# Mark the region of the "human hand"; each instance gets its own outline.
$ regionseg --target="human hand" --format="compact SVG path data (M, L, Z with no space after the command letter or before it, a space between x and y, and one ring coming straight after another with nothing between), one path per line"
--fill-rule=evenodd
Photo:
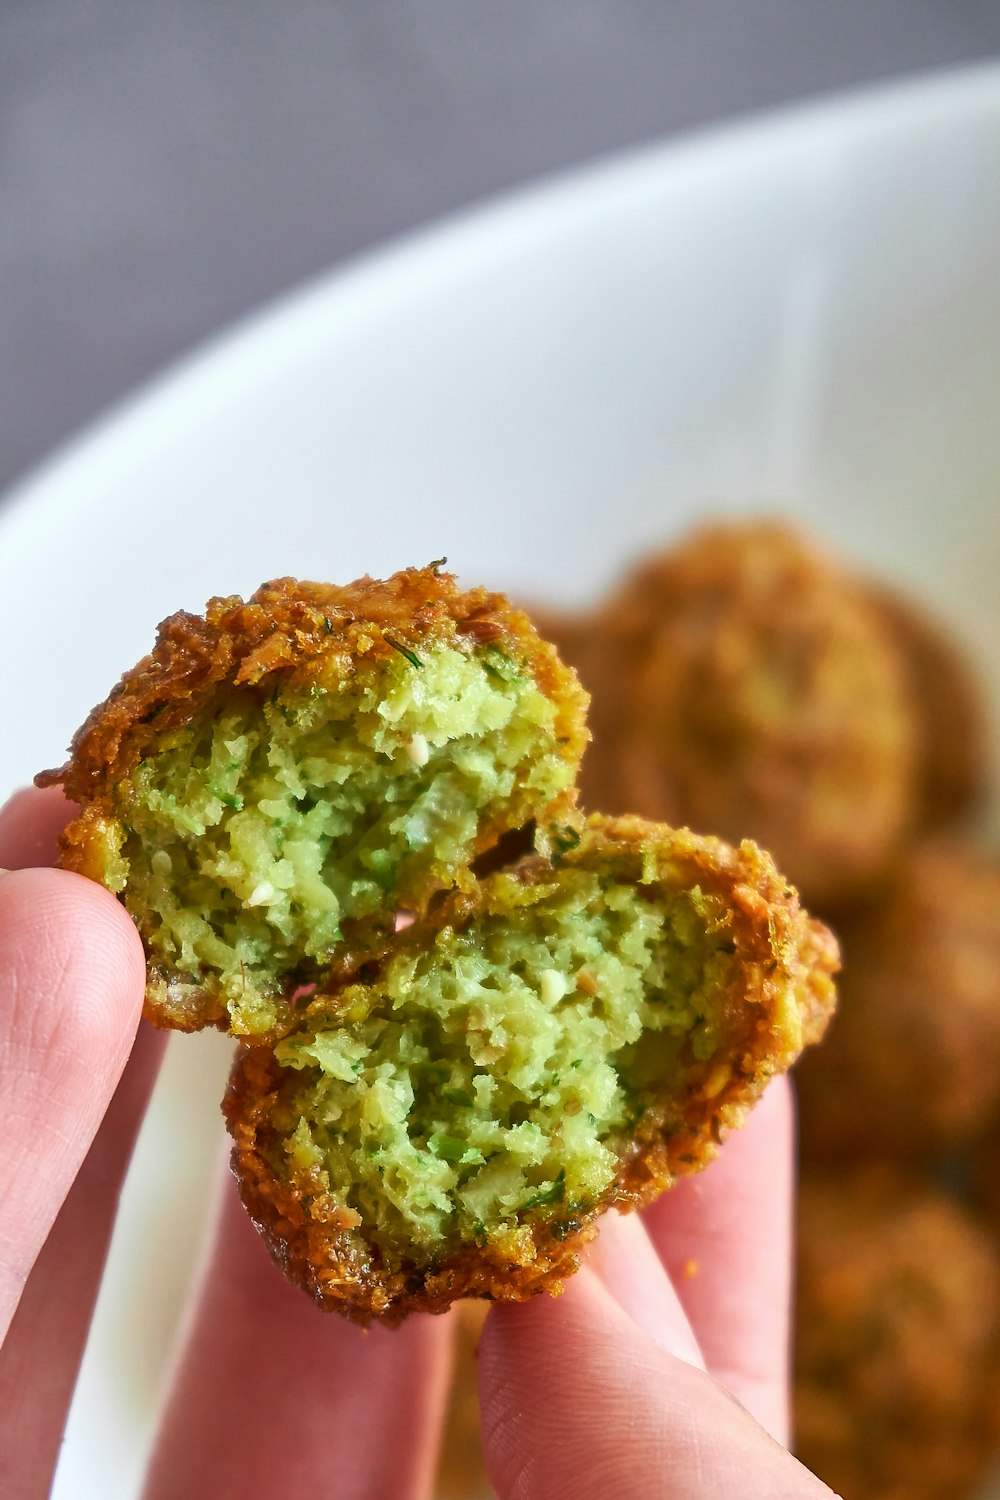
M638 1220L609 1216L585 1267L560 1298L494 1308L487 1321L479 1358L484 1447L500 1500L590 1500L591 1496L816 1500L831 1494L766 1434L785 1437L792 1108L782 1081L706 1173L682 1183ZM0 1337L14 1315L0 1357L0 1495L18 1500L46 1495L98 1286L122 1178L158 1064L163 1039L143 1027L122 1075L141 1009L144 968L139 942L119 904L96 886L66 872L38 869L0 878L0 1085L8 1119L0 1191ZM396 1331L360 1329L323 1315L278 1275L230 1189L223 1206L210 1263L150 1470L145 1498L323 1495L343 1500L424 1500L430 1492L450 1368L450 1319L416 1316ZM0 812L0 866L50 863L66 806L58 795L29 792Z
M501 1500L593 1500L610 1495L664 1500L832 1500L832 1492L785 1451L788 1434L788 1349L793 1187L793 1104L787 1078L775 1080L742 1131L730 1136L718 1159L699 1175L684 1179L639 1216L607 1215L587 1263L559 1299L538 1298L521 1308L497 1307L486 1322L479 1355L484 1447L492 1481Z
M100 1281L121 1185L158 1068L164 1037L139 1022L146 973L141 944L121 905L99 886L74 874L43 867L55 860L57 835L70 810L59 793L22 792L0 811L0 867L18 872L0 876L0 1093L6 1126L0 1156L0 1495L5 1500L37 1500L47 1495ZM369 1336L338 1319L324 1317L277 1273L231 1189L223 1206L212 1263L150 1476L149 1495L254 1498L326 1494L396 1500L425 1494L430 1487L449 1371L449 1327L446 1319L415 1319L394 1334L375 1329Z
M0 811L0 866L17 872L0 876L0 1088L5 1126L0 1168L0 1495L16 1500L47 1494L114 1218L118 1189L155 1072L159 1039L145 1036L115 1094L140 1018L145 966L140 942L121 906L106 892L78 876L40 866L51 865L68 806L59 793L22 792Z

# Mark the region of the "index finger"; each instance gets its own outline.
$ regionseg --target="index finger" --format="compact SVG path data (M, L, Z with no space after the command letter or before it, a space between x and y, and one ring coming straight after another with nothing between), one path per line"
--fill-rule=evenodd
M120 1183L156 1067L160 1042L146 1035L117 1091L113 1092L139 1018L145 968L138 938L115 899L92 883L67 872L30 868L0 879L0 1096L4 1099L6 1128L0 1163L0 1493L21 1496L47 1493L104 1259ZM50 864L55 857L57 834L71 807L60 794L31 791L21 793L0 810L0 865L10 869ZM114 1092L105 1122L97 1127Z
M76 809L57 788L42 790L31 787L16 792L0 810L0 866L9 869L48 867L57 862L59 833Z
M773 1081L743 1129L729 1136L718 1158L700 1174L683 1179L643 1213L647 1231L677 1291L710 1371L776 1439L787 1444L793 1193L794 1109L790 1083L783 1076Z

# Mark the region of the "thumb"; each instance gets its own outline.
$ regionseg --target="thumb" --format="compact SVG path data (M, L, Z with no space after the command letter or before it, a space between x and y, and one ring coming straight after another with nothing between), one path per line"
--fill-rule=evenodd
M0 1149L0 1342L5 1334L29 1272L104 1115L131 1048L140 1014L144 987L144 960L138 936L120 905L97 884L65 871L30 869L0 876L0 1091L5 1117L4 1141Z
M600 1500L609 1495L656 1500L780 1500L832 1500L832 1492L778 1445L707 1373L640 1328L590 1269L579 1271L560 1298L538 1297L520 1306L496 1307L488 1317L479 1352L483 1444L488 1473L500 1500Z

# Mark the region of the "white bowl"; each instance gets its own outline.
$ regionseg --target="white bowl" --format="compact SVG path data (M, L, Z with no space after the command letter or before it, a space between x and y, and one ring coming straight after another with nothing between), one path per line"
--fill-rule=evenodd
M0 512L0 633L8 732L0 737L0 795L61 758L70 733L126 666L146 650L161 616L284 573L341 580L447 554L463 579L505 585L520 596L575 602L596 594L632 555L705 514L764 508L798 517L866 566L897 577L943 613L976 652L1000 702L1000 588L1000 69L985 68L898 87L631 155L544 184L331 275L267 311L165 377L23 484ZM218 1045L203 1037L175 1045L136 1159L54 1494L135 1493L221 1146L216 1107L225 1059ZM183 1127L189 1157L167 1182L161 1166L163 1137ZM147 1301L151 1255L164 1290L155 1308Z

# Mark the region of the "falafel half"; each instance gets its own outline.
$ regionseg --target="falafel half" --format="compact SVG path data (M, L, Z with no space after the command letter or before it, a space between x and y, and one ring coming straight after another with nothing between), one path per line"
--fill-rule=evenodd
M586 740L586 694L522 612L483 588L465 592L433 565L341 587L282 579L264 585L246 602L237 597L212 599L203 618L180 612L162 623L153 652L130 671L74 737L69 763L36 779L43 785L59 783L81 809L64 833L62 863L120 893L144 940L148 965L146 1015L157 1024L191 1031L210 1024L247 1037L280 1035L294 1017L296 996L350 972L390 941L397 910L423 911L433 893L456 884L477 856L532 820L556 819L576 802L575 777Z
M819 1040L832 1007L837 948L826 928L807 917L766 853L630 819L594 817L561 831L548 857L539 853L447 897L408 930L365 980L315 998L275 1049L245 1048L236 1062L224 1108L234 1141L232 1164L246 1206L283 1270L319 1303L365 1324L375 1317L392 1325L412 1311L442 1311L462 1296L519 1301L543 1289L558 1291L605 1209L633 1210L712 1158L775 1073L789 1068L807 1042Z

